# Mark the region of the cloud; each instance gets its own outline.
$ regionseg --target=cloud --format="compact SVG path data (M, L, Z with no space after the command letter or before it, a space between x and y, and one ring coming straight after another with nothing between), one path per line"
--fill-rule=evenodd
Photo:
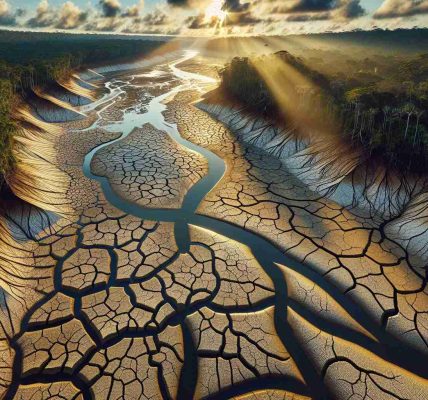
M169 15L171 10L165 5L161 5L156 7L153 11L147 13L143 16L131 19L123 28L122 31L128 33L162 34L166 34L170 35L179 34L185 22L185 18L184 15L189 15L179 11L175 12L173 20Z
M169 21L168 15L159 9L155 9L152 13L148 13L140 20L144 23L148 25L153 26L166 25Z
M10 11L10 7L8 2L5 0L1 0L0 3L0 15L2 15L6 14Z
M121 15L124 17L138 17L140 13L139 7L136 5L135 5L126 9L126 11Z
M108 18L104 17L98 18L90 18L84 26L84 30L89 31L111 32L120 31L122 30L124 21L120 18Z
M213 29L219 26L219 21L218 17L214 17L208 18L202 13L201 13L196 16L192 16L188 17L185 21L185 25L190 29L192 30L199 29Z
M278 15L286 15L286 21L301 22L323 20L348 19L352 19L360 17L367 13L361 5L360 0L255 0L254 7L262 7L265 14Z
M26 23L27 26L35 28L46 27L52 26L55 22L55 13L51 10L49 5L48 0L41 0L36 10L36 14L33 18L29 19Z
M80 10L80 8L70 1L66 1L61 8L58 15L59 19L55 26L60 29L71 29L76 28L82 25L87 19L88 13Z
M181 33L183 29L187 29L185 21L191 11L186 8L175 8L172 11L171 6L164 3L156 6L148 12L142 13L135 17L129 16L122 18L117 18L112 20L121 21L121 25L117 30L121 32L128 33L156 34L171 35L177 35ZM143 2L140 2L141 7Z
M250 4L249 2L245 3L241 3L240 0L225 0L222 9L229 12L235 13L246 12L250 8Z
M115 17L119 15L121 11L121 5L119 1L120 0L100 0L99 3L102 9L104 17L111 18Z
M190 29L195 30L193 29L198 29L210 27L214 27L216 25L212 25L212 21L206 21L204 14L199 14L196 16L192 16L188 17L185 21L186 26Z
M1 0L0 3L0 16L2 16L6 14L10 13L10 7L7 1L5 0Z
M15 25L16 23L16 12L15 14L11 13L10 8L8 1L4 0L0 0L0 25L6 26Z
M294 13L289 15L286 20L290 22L301 22L318 21L329 20L331 16L330 13L326 12L319 12L317 13L298 13L294 14Z
M284 0L286 1L281 1L282 5L281 9L283 13L302 12L302 13L311 12L329 11L335 8L337 4L337 0Z
M189 1L187 0L167 0L167 3L170 5L178 7L188 7L189 5Z
M378 19L395 18L398 17L413 16L428 13L428 0L385 0L379 9L375 13L373 18Z
M15 13L16 17L22 17L26 15L27 14L27 10L22 8L18 8Z
M16 11L12 12L9 4L7 0L0 0L0 26L15 26L19 24L17 20L21 18L26 14L26 10L21 8L16 9Z
M122 15L122 16L127 17L137 17L141 14L140 13L144 8L144 0L140 0L140 2L139 3L127 8L127 9Z
M262 19L256 17L249 11L245 12L235 13L229 13L226 18L225 23L226 26L234 26L253 25L258 23L262 21ZM264 21L268 21L266 18Z
M349 17L362 16L365 12L360 3L360 0L256 0L256 4L264 5L268 12L275 14L307 14L312 20L317 13L324 19L327 13L332 13L331 16L338 15Z
M28 20L25 24L26 26L34 28L39 28L54 27L60 29L73 29L79 27L84 23L85 23L88 17L88 12L84 12L71 1L67 1L58 9L50 6L48 0L41 0L36 10L36 15Z
M41 0L36 10L37 14L42 15L43 15L49 12L49 5L48 0Z
M165 0L149 12L144 13L144 0L127 0L125 5L123 0L90 0L96 7L79 8L77 0L66 0L53 7L48 0L41 0L35 12L25 18L23 9L13 11L9 5L13 0L0 0L0 25L26 26L33 28L81 29L88 31L101 31L170 34L188 33L191 29L194 35L214 35L218 32L224 34L256 34L313 33L332 30L336 31L358 29L372 29L374 25L392 29L409 25L412 18L396 18L428 13L428 0L385 0L375 14L375 19L357 19L366 13L363 7L364 0ZM226 11L228 16L221 15L221 10ZM215 11L207 13L207 7Z
M338 17L346 19L351 19L360 17L366 14L366 12L360 3L360 0L349 0L345 2L344 1L340 9L339 7L335 16Z
M254 16L252 12L252 6L250 2L241 3L241 0L225 0L221 10L227 11L227 16L225 21L225 25L230 26L237 26L252 25L257 23L261 21L261 19Z
M185 26L190 29L213 29L217 30L225 26L240 26L253 24L258 22L261 20L254 17L251 12L251 2L240 2L243 0L208 0L196 2L191 0L188 4L192 7L197 7L199 11L198 15L190 16L185 20ZM226 12L225 19L216 14L221 11ZM209 9L212 9L210 13Z

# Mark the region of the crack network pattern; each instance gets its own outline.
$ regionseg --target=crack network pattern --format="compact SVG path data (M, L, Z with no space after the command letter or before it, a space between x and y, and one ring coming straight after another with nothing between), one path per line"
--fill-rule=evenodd
M0 397L23 400L44 399L179 399L294 400L315 399L428 399L427 374L427 295L425 266L416 262L397 241L388 237L379 216L344 207L308 189L273 156L249 144L237 141L232 132L190 103L197 99L195 92L181 92L169 103L165 116L185 138L220 155L227 163L227 173L200 205L199 211L214 218L219 227L227 221L246 229L253 238L267 237L263 248L250 248L236 235L228 236L196 224L187 225L185 245L176 236L183 227L176 221L149 221L124 212L110 204L99 184L81 173L85 155L96 147L119 136L102 128L123 117L123 113L139 109L142 94L126 83L118 101L93 109L86 120L64 124L64 133L57 138L57 164L70 178L68 194L72 212L64 219L30 207L9 211L9 226L17 242L9 258L10 266L20 266L29 285L11 295L1 290ZM208 173L205 158L175 143L166 133L145 124L124 139L102 148L93 159L93 171L108 178L110 185L123 197L148 208L180 208L187 191ZM157 86L160 94L169 89L163 74L145 74L142 85ZM266 260L273 251L297 261L288 265L286 258ZM147 193L158 186L168 191L151 197ZM197 72L198 64L189 64L186 69Z
M346 208L310 190L285 168L281 161L255 146L235 140L230 130L201 111L190 112L189 100L195 93L187 92L177 96L167 115L169 121L178 123L183 136L197 142L222 156L226 161L228 166L226 175L213 191L207 195L199 208L201 213L233 223L266 237L286 253L290 254L319 273L362 307L370 317L392 334L428 355L428 332L425 327L428 307L428 295L426 269L423 259L412 258L398 242L388 237L384 226L389 222L382 220L375 214L371 215L367 210Z
M114 190L129 200L147 207L161 207L180 208L182 201L187 190L207 173L207 164L204 158L198 154L188 150L178 144L164 132L158 130L147 124L141 129L136 129L128 136L119 142L100 151L93 160L93 171L98 175L108 177ZM163 152L158 152L161 147Z

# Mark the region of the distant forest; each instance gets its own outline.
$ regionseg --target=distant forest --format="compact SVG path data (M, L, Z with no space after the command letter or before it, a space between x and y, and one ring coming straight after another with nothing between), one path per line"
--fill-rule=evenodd
M169 39L163 38L144 38L136 39L132 37L128 38L124 36L117 38L101 35L90 35L43 33L31 33L0 31L0 79L8 79L16 89L24 89L36 85L45 84L52 80L56 80L68 76L71 70L76 70L89 65L93 66L100 64L147 54L163 45Z
M36 86L44 86L54 81L66 79L72 72L86 67L148 54L165 44L168 39L164 38L145 38L125 37L115 38L105 35L86 35L46 33L0 31L0 190L3 184L5 176L12 171L14 161L12 153L13 137L17 127L11 117L11 112L20 94Z
M315 48L297 58L285 50L264 56L234 58L221 72L221 91L228 97L265 116L277 119L279 114L287 126L299 125L326 131L339 135L354 146L360 147L368 158L381 158L386 165L402 170L426 174L428 163L428 51L417 52L393 51L387 47L384 52L381 47L362 48L355 49L355 43L351 46L344 45ZM276 77L280 88L273 89L262 75L260 66L270 66L269 75ZM278 100L278 90L285 92L290 103L295 103L293 110L285 109ZM420 30L416 35L422 34L427 44L428 31ZM296 79L296 71L306 82ZM346 34L339 38L346 41Z
M235 52L234 56L246 56L250 54L259 55L262 49L262 53L285 50L299 57L304 57L309 53L326 50L353 53L356 57L365 54L381 53L385 55L405 55L423 53L428 53L428 29L408 29L386 30L376 29L369 31L331 32L312 34L297 34L285 36L230 37L221 37L210 39L207 45L208 50L224 53Z

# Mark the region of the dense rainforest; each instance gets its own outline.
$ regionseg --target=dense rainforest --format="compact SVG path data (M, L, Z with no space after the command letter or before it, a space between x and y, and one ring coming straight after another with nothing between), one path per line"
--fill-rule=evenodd
M221 88L223 93L257 112L272 118L282 117L284 124L309 128L311 133L324 132L339 135L354 146L360 147L367 158L381 159L387 166L418 173L425 172L428 164L428 53L416 54L384 54L380 51L353 52L332 48L312 51L307 56L295 57L286 50L263 56L234 58L220 73L222 81Z
M52 82L67 78L74 71L90 66L140 56L154 51L164 44L167 39L157 38L143 38L126 37L114 38L103 35L70 35L51 33L31 33L0 31L0 190L3 184L5 176L12 170L14 160L12 155L13 137L15 130L15 124L11 117L11 110L19 96L35 86L45 86Z

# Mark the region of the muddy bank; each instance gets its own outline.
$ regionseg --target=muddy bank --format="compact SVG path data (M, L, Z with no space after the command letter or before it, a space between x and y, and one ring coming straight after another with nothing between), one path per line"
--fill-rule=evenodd
M357 150L353 150L330 138L317 139L316 134L303 136L290 127L286 127L261 116L255 116L238 106L231 103L211 103L209 97L199 102L197 106L228 126L238 140L256 147L279 159L287 169L312 190L323 196L330 197L345 207L359 207L370 211L374 211L386 219L399 215L413 197L427 190L426 179L412 176L403 176L393 171L389 172L382 165L377 166L364 160Z

